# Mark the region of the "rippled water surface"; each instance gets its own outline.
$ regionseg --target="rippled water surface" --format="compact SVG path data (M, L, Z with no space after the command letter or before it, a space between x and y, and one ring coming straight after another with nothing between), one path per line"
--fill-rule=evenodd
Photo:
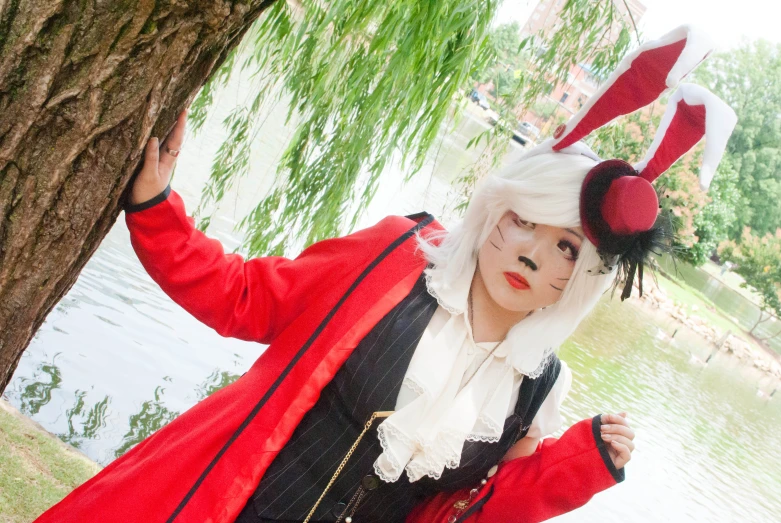
M591 413L626 409L636 433L636 449L627 470L627 480L597 497L583 509L562 517L561 521L612 521L733 522L744 521L779 522L781 512L781 402L757 397L757 387L769 392L777 385L754 371L740 369L727 357L719 356L704 368L695 363L708 355L698 339L680 333L672 340L667 336L678 328L668 320L626 303L603 302L559 353L571 365L575 377L571 394L563 406L567 416L573 422Z
M574 422L601 412L627 409L637 434L637 449L627 469L627 481L596 497L586 507L557 519L568 522L690 522L781 522L781 394L774 401L758 396L758 390L768 393L778 385L720 355L706 369L695 363L710 351L685 331L670 339L676 328L670 321L631 304L605 300L562 349L560 356L570 364L575 376L572 392L563 406L567 421ZM265 347L222 337L197 322L164 295L145 273L131 249L124 221L121 217L66 297L49 316L24 355L6 394L14 405L66 441L102 464L108 463L210 393L227 384L246 370ZM448 222L447 208L452 198L447 182L474 159L462 147L482 126L467 119L457 132L444 138L436 169L428 168L402 189L400 172L393 166L383 177L379 195L360 226L372 224L386 214L407 214L425 209ZM280 125L262 135L252 160L257 176L239 185L212 222L209 234L220 239L229 251L240 243L231 227L268 186L269 172L289 131ZM223 136L219 122L243 89L237 84L233 98L225 99L201 136L188 138L173 185L184 197L189 210L194 209L212 157Z

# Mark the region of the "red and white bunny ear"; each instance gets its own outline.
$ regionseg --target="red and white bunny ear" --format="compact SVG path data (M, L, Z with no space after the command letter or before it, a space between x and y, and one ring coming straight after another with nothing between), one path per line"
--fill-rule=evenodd
M646 43L625 57L617 69L611 76L568 123L559 127L555 132L552 147L553 151L559 151L579 141L593 131L608 123L619 116L629 114L652 103L668 88L672 88L708 56L714 47L711 40L690 26L684 25L668 33L659 39Z
M692 148L705 136L706 142L700 174L700 184L703 189L707 190L725 150L729 138L737 122L737 115L725 102L705 88L694 84L681 84L676 92L671 96L654 140L644 159L634 166L643 178L652 182Z

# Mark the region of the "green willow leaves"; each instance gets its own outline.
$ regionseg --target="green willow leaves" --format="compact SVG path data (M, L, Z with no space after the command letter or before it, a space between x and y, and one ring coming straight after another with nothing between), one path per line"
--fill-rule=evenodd
M341 234L344 223L351 230L375 193L380 174L396 153L410 176L426 162L426 155L448 122L458 113L459 105L475 74L497 58L489 35L499 0L440 0L432 3L415 0L335 0L331 2L300 0L295 4L278 0L267 10L236 51L202 91L191 109L190 123L201 125L218 89L237 70L252 77L254 97L248 104L237 107L224 122L229 135L218 151L198 211L219 201L238 179L250 173L249 150L262 125L263 115L268 106L281 100L289 105L288 120L295 118L295 131L279 162L276 177L268 195L237 225L247 234L244 246L249 255L280 255L300 236L306 244ZM565 79L572 64L587 60L601 70L611 70L628 48L629 39L622 36L616 46L606 40L610 31L626 32L626 28L613 3L600 0L568 0L563 9L564 24L550 34L546 45L532 49L536 72L519 75L521 108L540 97L551 84ZM202 217L199 227L206 228L210 219Z
M473 67L487 56L486 38L496 6L495 0L443 0L438 2L341 0L325 3L302 0L299 11L279 0L265 13L244 47L251 56L240 66L254 73L257 80L255 99L247 106L238 107L227 120L229 135L219 152L201 205L219 200L237 178L248 174L248 149L258 128L261 112L269 96L284 96L290 100L290 116L297 114L299 124L280 161L277 179L266 198L239 224L248 234L246 247L251 254L282 254L290 239L289 231L303 230L306 244L337 234L354 200L358 202L350 223L351 229L376 189L378 176L397 149L414 170L421 165L451 107L451 101L468 80ZM206 88L193 108L198 115L210 102L214 86ZM281 90L273 89L278 81L283 85ZM228 77L221 72L215 82Z

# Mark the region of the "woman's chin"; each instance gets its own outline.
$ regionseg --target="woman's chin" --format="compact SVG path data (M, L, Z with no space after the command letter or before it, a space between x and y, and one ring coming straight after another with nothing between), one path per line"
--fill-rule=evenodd
M508 313L517 314L529 311L535 308L530 300L519 299L520 291L515 291L512 289L508 292L503 292L501 296L494 300L498 306L505 310Z

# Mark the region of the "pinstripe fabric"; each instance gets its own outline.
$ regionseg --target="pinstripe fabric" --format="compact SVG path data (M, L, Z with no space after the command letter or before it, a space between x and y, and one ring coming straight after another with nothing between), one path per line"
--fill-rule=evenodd
M314 504L348 450L373 412L379 410L394 410L401 384L415 349L438 303L426 290L425 280L422 275L409 295L384 317L361 342L332 380L323 390L317 403L304 417L288 443L270 466L236 523L300 523ZM366 494L353 519L357 523L388 523L403 522L406 516L421 499L440 490L452 490L477 484L489 468L493 466L526 429L558 376L559 365L557 359L539 379L523 381L515 414L507 418L503 435L498 443L466 442L459 469L445 469L441 480L426 478L411 484L404 474L395 484L380 483L380 487ZM313 521L335 521L340 511L340 503L348 503L364 476L373 473L373 463L382 450L376 434L376 420L374 428L367 433L317 510Z

